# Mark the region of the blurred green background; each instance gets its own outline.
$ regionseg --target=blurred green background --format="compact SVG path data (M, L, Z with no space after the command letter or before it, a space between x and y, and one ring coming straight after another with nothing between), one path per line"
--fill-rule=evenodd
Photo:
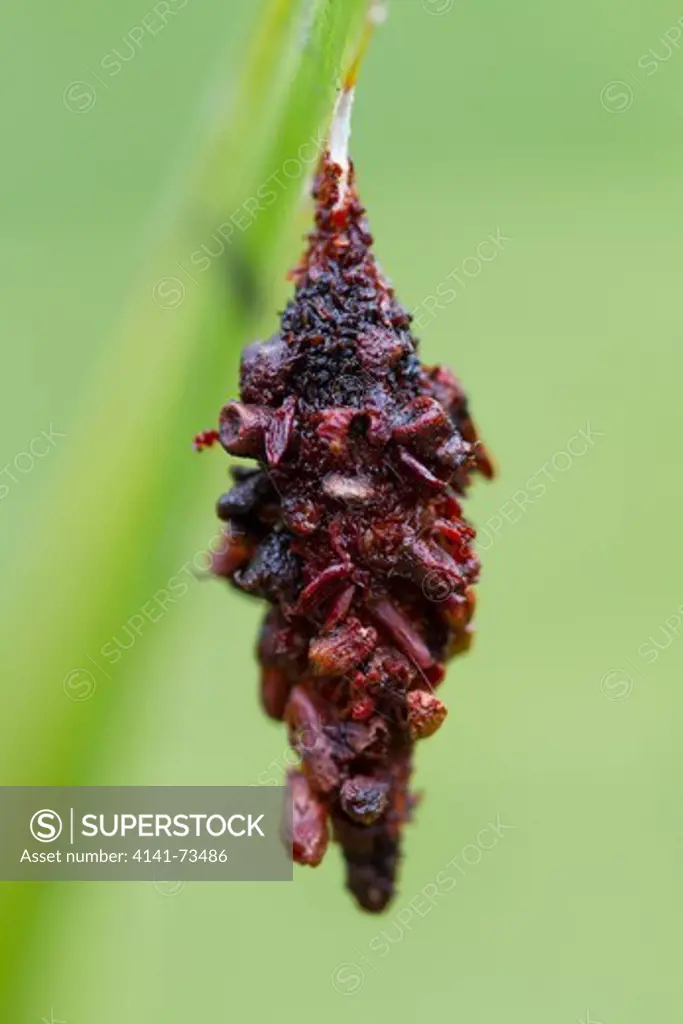
M681 657L680 404L681 90L683 74L678 4L582 0L565 7L498 0L392 0L390 15L367 60L356 110L353 150L380 257L404 303L420 317L423 358L452 365L471 393L475 416L500 465L495 484L478 484L467 506L485 547L476 647L452 666L445 690L451 713L441 733L419 750L417 784L427 794L406 840L400 897L381 919L361 915L345 893L336 849L317 872L297 870L294 885L189 885L171 897L146 884L3 886L0 892L7 1024L60 1020L73 1024L382 1019L630 1024L680 1020L681 824L680 795ZM238 351L256 329L272 331L308 216L302 207L261 267L258 223L242 237L258 283L235 260L193 282L162 242L201 146L197 117L216 103L216 83L236 80L259 9L253 0L189 0L112 75L101 66L154 6L147 0L122 0L114 6L10 2L0 15L3 122L1 271L3 358L0 501L3 620L2 783L147 784L253 784L287 764L285 733L260 714L252 648L262 609L216 585L197 581L112 665L100 652L106 643L130 644L125 624L215 535L213 504L227 477L224 456L191 453L192 432L212 425L221 402L235 394ZM457 885L426 913L420 893L457 857ZM195 306L200 312L190 360L179 361L174 327ZM498 818L511 827L490 852L471 853L479 831ZM132 293L141 295L126 360L115 355ZM495 259L475 269L478 244L499 230L507 240ZM218 210L226 218L251 194L233 177ZM183 265L207 238L206 221L189 219ZM184 301L159 305L159 278L181 279ZM572 438L589 423L595 440L581 456ZM436 288L454 271L456 296L445 303ZM245 148L267 128L260 119L239 135ZM510 498L522 489L535 497L516 515Z

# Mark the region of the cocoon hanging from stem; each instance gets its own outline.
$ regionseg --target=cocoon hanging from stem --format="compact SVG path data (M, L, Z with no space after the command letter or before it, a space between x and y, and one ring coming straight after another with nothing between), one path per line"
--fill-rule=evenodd
M258 644L262 705L267 715L284 723L301 763L289 776L293 816L290 840L295 861L318 866L331 838L341 846L346 863L347 884L361 908L381 912L394 896L403 828L416 806L410 783L414 745L439 730L448 712L436 690L444 679L446 661L470 647L479 563L472 546L475 531L462 516L461 503L475 474L492 477L492 463L471 419L464 389L447 368L423 366L409 316L377 264L349 150L353 101L362 57L383 9L372 4L364 37L343 81L313 187L315 223L302 259L291 274L295 289L273 338L249 346L242 356L239 401L229 401L220 414L218 429L199 436L202 447L218 439L228 454L255 460L256 466L233 468L234 487L218 501L218 514L225 524L224 543L214 560L214 574L269 604Z

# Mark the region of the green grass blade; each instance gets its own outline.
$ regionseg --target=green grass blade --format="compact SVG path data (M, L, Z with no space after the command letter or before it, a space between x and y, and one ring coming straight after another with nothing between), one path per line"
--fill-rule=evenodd
M120 337L112 349L41 506L50 515L26 526L24 544L17 553L15 578L7 581L14 600L2 623L7 678L3 742L0 746L0 776L4 784L81 784L92 778L103 733L138 655L135 649L84 704L66 698L62 684L73 670L90 670L100 648L149 597L149 579L165 580L194 552L182 551L183 525L203 493L204 470L190 450L191 435L211 418L233 388L239 350L254 330L277 267L284 229L300 196L303 179L286 188L227 253L194 281L185 273L191 254L287 160L295 160L302 143L316 135L329 108L334 76L363 17L365 0L268 1L265 6L230 106L225 105L232 83L221 83L212 99L222 113L200 143L198 160L183 187L184 195L133 300ZM16 1019L22 958L38 929L48 886L2 885L0 897L5 923L0 950L0 1019ZM226 278L243 284L226 288Z

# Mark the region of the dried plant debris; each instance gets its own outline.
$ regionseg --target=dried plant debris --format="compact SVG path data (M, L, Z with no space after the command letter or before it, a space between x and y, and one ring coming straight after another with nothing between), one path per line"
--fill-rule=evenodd
M241 363L240 401L231 401L221 410L218 437L227 453L256 461L255 468L233 468L234 487L218 501L218 515L225 522L224 544L214 561L214 574L270 604L258 642L262 704L268 716L284 722L302 764L288 777L293 801L292 851L298 864L319 865L331 838L341 845L347 865L347 885L362 908L380 912L394 895L402 831L416 803L409 789L414 742L433 734L444 721L447 709L435 692L445 676L444 662L469 647L479 564L472 547L474 530L462 517L461 502L474 472L492 476L491 460L477 436L462 387L448 369L422 366L407 315L372 255L372 239L356 187L353 166L345 156L351 95L347 90L338 103L336 120L314 184L315 222L304 257L292 275L296 289L274 337L246 348Z

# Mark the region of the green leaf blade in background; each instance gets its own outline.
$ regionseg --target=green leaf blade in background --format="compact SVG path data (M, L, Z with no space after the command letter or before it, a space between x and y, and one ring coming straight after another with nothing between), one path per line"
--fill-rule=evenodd
M11 684L6 701L0 768L3 784L85 784L95 772L104 731L127 688L138 654L134 649L120 666L108 666L106 681L87 702L70 700L64 689L88 684L103 645L151 597L149 580L165 581L194 554L182 548L189 534L181 528L215 486L215 477L190 450L193 433L214 421L221 403L234 389L239 350L256 328L273 275L285 271L279 264L283 232L300 198L304 179L279 194L275 204L261 212L252 239L231 251L232 264L220 257L200 279L185 274L190 254L307 141L320 133L342 57L361 25L366 0L271 0L264 4L238 86L221 81L211 94L215 120L197 141L196 161L179 187L179 201L143 275L117 343L112 346L43 502L50 518L27 522L9 587L14 598L1 626ZM39 923L49 887L4 885L0 888L0 908L9 924L0 941L0 1018L20 1012L22 993L16 979ZM250 280L257 282L257 301L247 302L239 286L228 286L236 252ZM207 502L207 545L216 530Z

